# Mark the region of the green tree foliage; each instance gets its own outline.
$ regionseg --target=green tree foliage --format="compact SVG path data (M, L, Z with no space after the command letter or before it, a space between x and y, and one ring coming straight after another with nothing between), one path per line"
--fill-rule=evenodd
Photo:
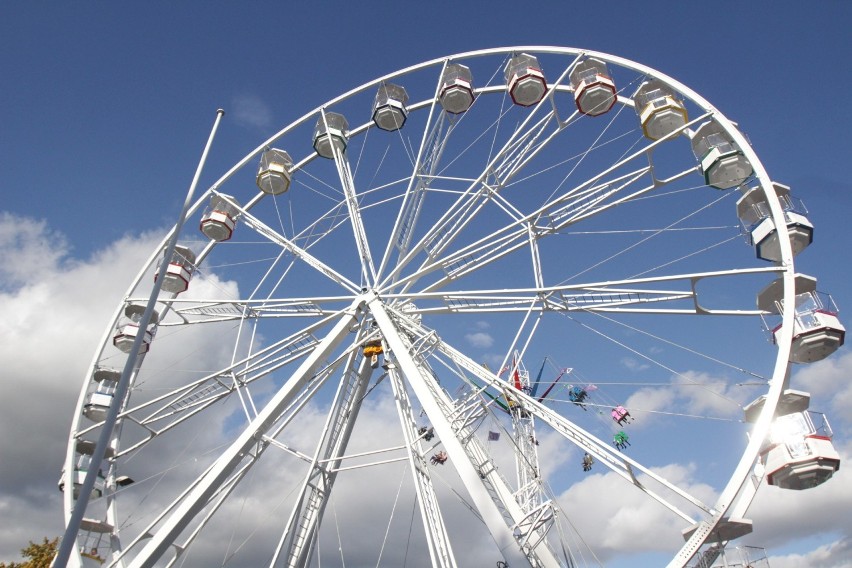
M52 560L56 554L59 541L58 537L51 540L45 537L42 543L38 544L30 541L28 546L22 549L21 553L24 558L28 559L21 563L17 563L13 562L9 564L4 563L0 563L0 568L49 568Z

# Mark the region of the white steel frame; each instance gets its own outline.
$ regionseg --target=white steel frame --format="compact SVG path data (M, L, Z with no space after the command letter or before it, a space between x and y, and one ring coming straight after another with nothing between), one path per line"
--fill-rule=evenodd
M232 321L241 324L240 333L251 334L255 322L305 320L309 323L212 373L145 401L123 400L111 445L116 462L236 394L251 419L230 446L135 538L123 539L119 531L113 532L111 566L150 567L162 561L174 565L266 449L275 448L300 458L308 467L294 507L288 515L270 565L306 566L315 550L318 528L339 472L345 470L346 450L371 379L387 379L394 394L403 437L403 458L411 473L433 567L457 565L426 459L429 449L416 429L415 402L425 411L480 517L510 566L564 566L545 537L559 510L548 500L527 509L516 501L516 491L500 474L470 425L487 410L480 397L455 400L441 387L431 361L436 358L456 367L475 393L487 389L519 400L525 411L595 457L596 461L697 529L668 564L683 567L706 545L711 544L719 524L745 514L757 488L749 479L787 378L793 314L793 260L782 209L768 175L747 140L727 118L694 91L670 77L624 58L570 48L527 46L475 51L425 62L361 85L309 112L261 144L215 182L189 213L200 212L207 199L285 135L325 116L325 112L388 81L432 69L437 84L445 64L523 52L568 58L543 100L529 111L473 178L449 181L441 176L449 138L467 117L449 117L437 103L439 83L431 97L408 105L409 113L426 112L427 118L397 209L386 244L370 242L365 192L356 185L357 158L332 145L341 198L336 207L317 216L327 227L308 226L318 236L288 235L254 213L265 197L261 193L240 207L238 231L251 231L341 290L338 295L256 296L203 300L160 297L165 310L158 327L165 329ZM734 472L714 503L705 503L493 373L463 353L420 320L434 315L519 313L531 317L552 313L649 314L709 316L759 316L758 309L704 307L697 284L737 276L783 277L785 310L771 377L767 376L766 402ZM737 143L754 169L753 182L763 187L780 240L781 264L547 285L540 253L544 240L626 203L648 197L667 185L697 174L692 166L666 179L657 179L653 161L638 168L631 164L708 119L716 120ZM583 57L594 57L610 65L662 80L702 112L682 129L656 142L646 141L598 174L552 195L536 208L522 210L504 193L580 116L563 116L554 95L570 92L569 73ZM316 450L308 456L288 446L277 437L330 378L340 381ZM456 289L453 284L522 250L529 250L532 286ZM312 251L314 245L342 224L349 224L358 257L357 274ZM65 460L65 487L72 487L76 441L98 433L100 426L80 419L91 375L87 375L80 395ZM422 231L426 192L447 181L465 184L441 216ZM460 245L459 238L477 222L486 207L497 207L507 221L495 230ZM248 387L278 371L289 377L263 406L256 408ZM372 338L383 339L385 369L372 369L360 352L360 345ZM104 521L118 523L116 469L110 467ZM90 366L100 366L123 305L119 305ZM163 248L158 246L131 286L127 301L132 301ZM148 431L148 436L128 446L121 442L122 423ZM505 86L488 84L475 90L478 97L505 93ZM318 158L311 153L293 166L294 180ZM371 122L351 128L350 138L372 134ZM211 242L197 255L200 267L218 245ZM629 94L620 93L617 106L633 112ZM76 503L71 491L64 492L66 518ZM81 557L72 555L71 565L80 565ZM355 341L345 339L355 329Z

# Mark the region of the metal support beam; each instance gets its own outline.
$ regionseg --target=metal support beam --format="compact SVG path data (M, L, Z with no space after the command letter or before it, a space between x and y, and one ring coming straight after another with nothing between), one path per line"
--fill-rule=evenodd
M519 524L525 516L512 496L511 492L494 470L485 472L476 466L490 461L487 455L475 442L475 436L463 437L449 420L448 414L452 413L452 402L439 386L430 372L417 362L410 348L378 296L367 300L367 306L382 332L394 360L398 365L424 409L477 509L505 559L512 567L533 566L559 567L558 562L544 545L528 555L516 538L512 524ZM487 480L490 484L490 489L484 485Z
M154 565L188 524L206 505L211 497L245 457L253 446L261 442L262 438L273 426L276 420L309 381L318 367L349 332L349 327L355 323L364 299L359 296L348 309L343 312L339 321L237 439L216 461L210 469L195 483L194 487L164 522L139 554L128 564L128 568L148 568Z
M125 399L128 392L131 377L135 375L144 357L140 358L140 352L144 336L155 311L155 307L165 276L166 271L173 254L203 168L222 117L225 111L218 108L215 120L189 188L181 211L165 250L164 260L161 264L145 309L138 323L138 331L128 356L105 419L95 448L92 454L89 468L79 492L80 498L75 502L56 556L53 562L54 566L63 567L67 565L72 552L76 547L76 542L85 511L107 449L112 440L121 404ZM73 467L66 470L66 476L73 475ZM72 484L67 484L67 491L72 491Z
M339 464L350 439L372 371L366 359L354 350L350 355L339 387L310 468L302 487L275 554L270 563L270 567L277 565L281 550L285 551L285 566L299 568L308 565L313 549L314 537L319 526L336 478ZM356 370L356 361L361 360Z

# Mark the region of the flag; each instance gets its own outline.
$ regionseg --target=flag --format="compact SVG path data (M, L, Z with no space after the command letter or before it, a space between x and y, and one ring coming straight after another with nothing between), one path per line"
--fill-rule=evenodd
M489 431L488 436L488 441L495 441L499 440L500 436L500 433L498 432Z
M522 385L521 384L519 370L519 365L517 359L517 352L513 357L512 361L513 375L514 385L516 389L521 390Z

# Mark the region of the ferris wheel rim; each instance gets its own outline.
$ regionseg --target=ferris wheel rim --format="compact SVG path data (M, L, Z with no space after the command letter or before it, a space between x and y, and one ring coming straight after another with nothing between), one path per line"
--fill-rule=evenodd
M624 66L666 82L680 94L706 110L707 116L721 125L738 144L755 169L755 177L764 188L774 219L783 219L783 213L771 190L771 182L755 152L735 125L699 95L677 81L650 68L621 58L597 52L568 48L522 46L467 52L435 59L382 76L332 99L291 123L248 154L213 184L195 203L190 212L196 212L211 194L215 192L237 172L293 129L322 114L324 110L357 94L365 92L383 83L426 68L445 64L450 61L520 52L552 53L575 56L577 61L582 57L597 57L608 63ZM748 477L750 468L756 458L758 447L767 433L769 423L784 386L784 377L787 373L792 332L793 304L793 255L787 237L786 224L776 222L783 259L781 265L770 269L781 273L784 285L785 308L783 318L782 334L779 338L777 357L765 405L755 427L756 432L731 479L714 506L712 520L717 522L723 518ZM90 369L96 369L124 305L120 304L105 332L100 351L95 354ZM146 268L155 262L162 249L162 243L155 250L130 286L128 295L139 286L146 274ZM687 547L699 548L704 541L698 543L688 542L672 562L687 561L695 553ZM74 429L79 432L80 415L86 394L87 375L78 403ZM65 468L73 467L71 443ZM263 194L258 193L255 201ZM303 159L299 164L307 164ZM294 172L299 170L298 164Z

